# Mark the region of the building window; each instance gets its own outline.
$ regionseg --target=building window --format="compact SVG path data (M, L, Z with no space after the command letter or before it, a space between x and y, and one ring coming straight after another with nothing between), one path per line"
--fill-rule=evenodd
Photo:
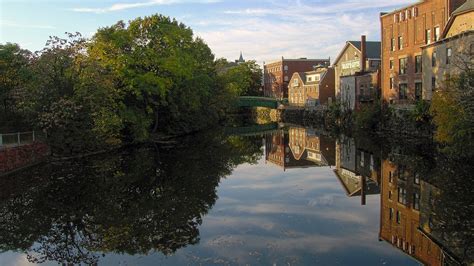
M298 79L294 79L293 84L295 85L293 86L298 86Z
M389 171L389 183L392 183L393 181L393 176L391 171Z
M398 38L398 50L402 50L403 48L403 38L404 37L400 36Z
M394 79L392 76L389 81L390 81L390 86L389 84L390 88L390 89L394 89Z
M420 210L420 196L416 191L413 195L413 208L416 210Z
M432 86L432 90L433 92L436 88L436 77L432 77L431 88Z
M399 59L399 74L402 75L407 73L407 58L403 58Z
M434 52L432 54L432 67L435 67L436 65L437 58L437 54L438 53Z
M415 73L421 73L422 71L422 57L421 55L417 55L416 57L415 55Z
M285 76L284 79L285 82L288 82L289 79L288 76Z
M401 212L399 211L397 211L396 216L396 220L397 224L401 224L401 220L402 216L401 218Z
M418 173L415 173L414 178L414 184L418 184L419 186L420 182L420 178Z
M392 220L393 220L394 214L394 209L393 208L389 208L389 219Z
M411 19L412 15L411 10L406 10L406 17L407 19Z
M399 84L399 99L402 100L406 100L407 98L407 84L405 83L401 84Z
M417 7L413 7L413 16L416 17L418 16L418 8Z
M450 64L451 63L452 53L452 48L447 48L446 53L446 64Z
M407 190L405 188L399 187L398 188L398 202L404 205L406 205L407 201Z
M417 101L422 99L422 83L420 82L416 82L415 85L415 100L417 100Z
M429 29L428 28L425 32L425 42L426 44L430 44L431 42L431 30Z
M434 30L434 41L438 41L440 37L440 29L439 27L435 27Z
M284 67L285 72L286 71L288 71L288 66L286 64Z
M389 191L388 194L388 198L391 199L392 199L392 191Z
M395 51L395 39L393 38L391 38L391 51Z

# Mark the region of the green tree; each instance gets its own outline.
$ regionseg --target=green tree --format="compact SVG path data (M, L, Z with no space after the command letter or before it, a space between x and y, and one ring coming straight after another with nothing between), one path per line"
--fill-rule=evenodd
M112 72L115 77L114 85L123 95L124 108L120 114L127 129L134 139L141 140L148 138L150 132L154 133L158 131L179 132L191 131L203 126L216 118L212 111L220 106L212 105L211 99L222 92L216 84L216 76L214 64L214 57L208 46L199 38L194 37L192 30L183 24L164 16L157 15L135 19L127 24L120 22L110 27L100 29L93 38L88 47L88 54L103 67Z
M436 126L436 139L441 142L447 144L463 143L470 144L474 136L474 70L466 70L458 76L454 76L449 79L442 90L435 92L432 102L430 110L433 116L433 120ZM467 145L462 144L463 149L468 149Z
M7 43L5 44L0 44L0 104L4 113L5 113L14 107L14 96L25 86L25 82L29 79L28 67L32 54L27 50L21 49L18 44Z
M216 61L216 66L218 70L219 75L224 82L225 86L227 86L229 90L242 96L258 96L262 95L261 89L262 87L262 70L260 66L254 61L249 61L242 63L238 64L234 63L230 63L225 59L220 59Z

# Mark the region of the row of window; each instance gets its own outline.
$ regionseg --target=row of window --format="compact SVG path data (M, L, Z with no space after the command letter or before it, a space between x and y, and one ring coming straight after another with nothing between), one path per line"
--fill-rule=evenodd
M400 187L398 187L398 202L406 206L407 206L408 202L407 201L407 192L406 188ZM420 210L420 194L417 192L416 191L413 195L412 207L416 210ZM389 193L389 199L392 199L392 194L390 190Z
M279 72L283 69L282 68L281 66L277 66L279 67L266 68L266 72L270 73L275 72ZM283 67L284 71L288 71L288 66L286 65Z
M389 183L393 183L394 180L392 179L396 176L400 180L404 180L406 181L408 175L407 172L404 167L400 166L399 169L399 171L397 171L397 175L395 175L392 171L389 171ZM415 173L413 183L419 185L420 183L420 178L418 173Z
M418 7L413 7L412 9L408 9L397 14L394 14L394 23L397 23L401 21L404 21L413 17L417 17L418 15Z
M398 72L400 76L401 75L407 74L408 66L408 57L404 57L406 58L400 58L399 61L399 68ZM417 55L416 57L415 55L415 73L422 73L422 57L421 55ZM447 64L451 64L452 60L452 48L446 48L446 54L445 63ZM437 65L438 57L437 52L433 52L431 59L431 63L432 67L436 67ZM392 58L389 62L389 66L392 71L395 68L393 59Z
M395 245L400 248L404 251L408 252L410 254L414 254L415 252L415 245L411 245L407 242L406 242L402 239L392 235L392 239L391 240L393 245Z
M440 38L440 27L436 26L438 27L434 27L433 32L434 32L433 40L432 38L432 33L431 29L426 29L425 32L425 44L429 44L433 41L435 42L439 40ZM395 38L391 38L390 43L390 51L396 51L396 47L399 50L403 50L405 46L404 45L404 41L403 36L398 36L398 40L397 44Z

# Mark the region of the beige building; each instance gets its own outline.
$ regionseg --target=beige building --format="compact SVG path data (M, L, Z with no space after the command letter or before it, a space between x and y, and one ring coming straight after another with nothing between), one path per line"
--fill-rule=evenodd
M364 36L362 36L361 41L348 41L341 52L336 59L334 63L335 75L335 93L337 98L341 98L341 77L350 76L360 72L376 72L379 68L381 61L381 42L376 42L366 41Z
M474 64L474 0L468 0L466 3L454 11L444 31L441 36L440 40L423 47L422 56L423 82L423 99L431 100L435 90L443 87L445 80L452 76L460 73L466 62L470 62L470 64Z
M291 106L306 107L313 107L319 105L325 105L332 102L335 96L334 89L334 68L328 67L318 67L314 71L298 73L298 72L294 73L290 80L289 89L289 102Z

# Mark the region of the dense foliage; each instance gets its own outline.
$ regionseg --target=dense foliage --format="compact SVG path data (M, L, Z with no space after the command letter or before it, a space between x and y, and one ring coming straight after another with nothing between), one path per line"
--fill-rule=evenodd
M436 92L433 98L431 108L431 112L434 117L434 122L437 127L436 138L439 141L447 144L464 142L471 145L461 145L463 149L472 149L472 141L474 134L474 70L463 71L459 76L451 77L446 83L443 89Z
M91 151L128 142L147 141L154 133L181 134L203 129L222 120L240 95L254 95L259 92L261 81L261 68L253 61L232 66L223 59L215 60L210 48L199 38L194 36L191 29L173 19L159 15L153 16L138 18L127 23L121 21L109 27L101 28L90 40L83 38L79 33L69 34L66 39L52 37L42 51L32 54L13 44L2 45L0 51L1 86L0 97L4 109L13 108L25 116L32 125L46 132L53 148L60 154L73 154L77 152Z
M237 63L229 62L225 59L220 59L216 60L217 70L222 81L227 90L229 90L239 95L252 96L258 96L262 95L262 70L260 66L254 61L250 61Z

